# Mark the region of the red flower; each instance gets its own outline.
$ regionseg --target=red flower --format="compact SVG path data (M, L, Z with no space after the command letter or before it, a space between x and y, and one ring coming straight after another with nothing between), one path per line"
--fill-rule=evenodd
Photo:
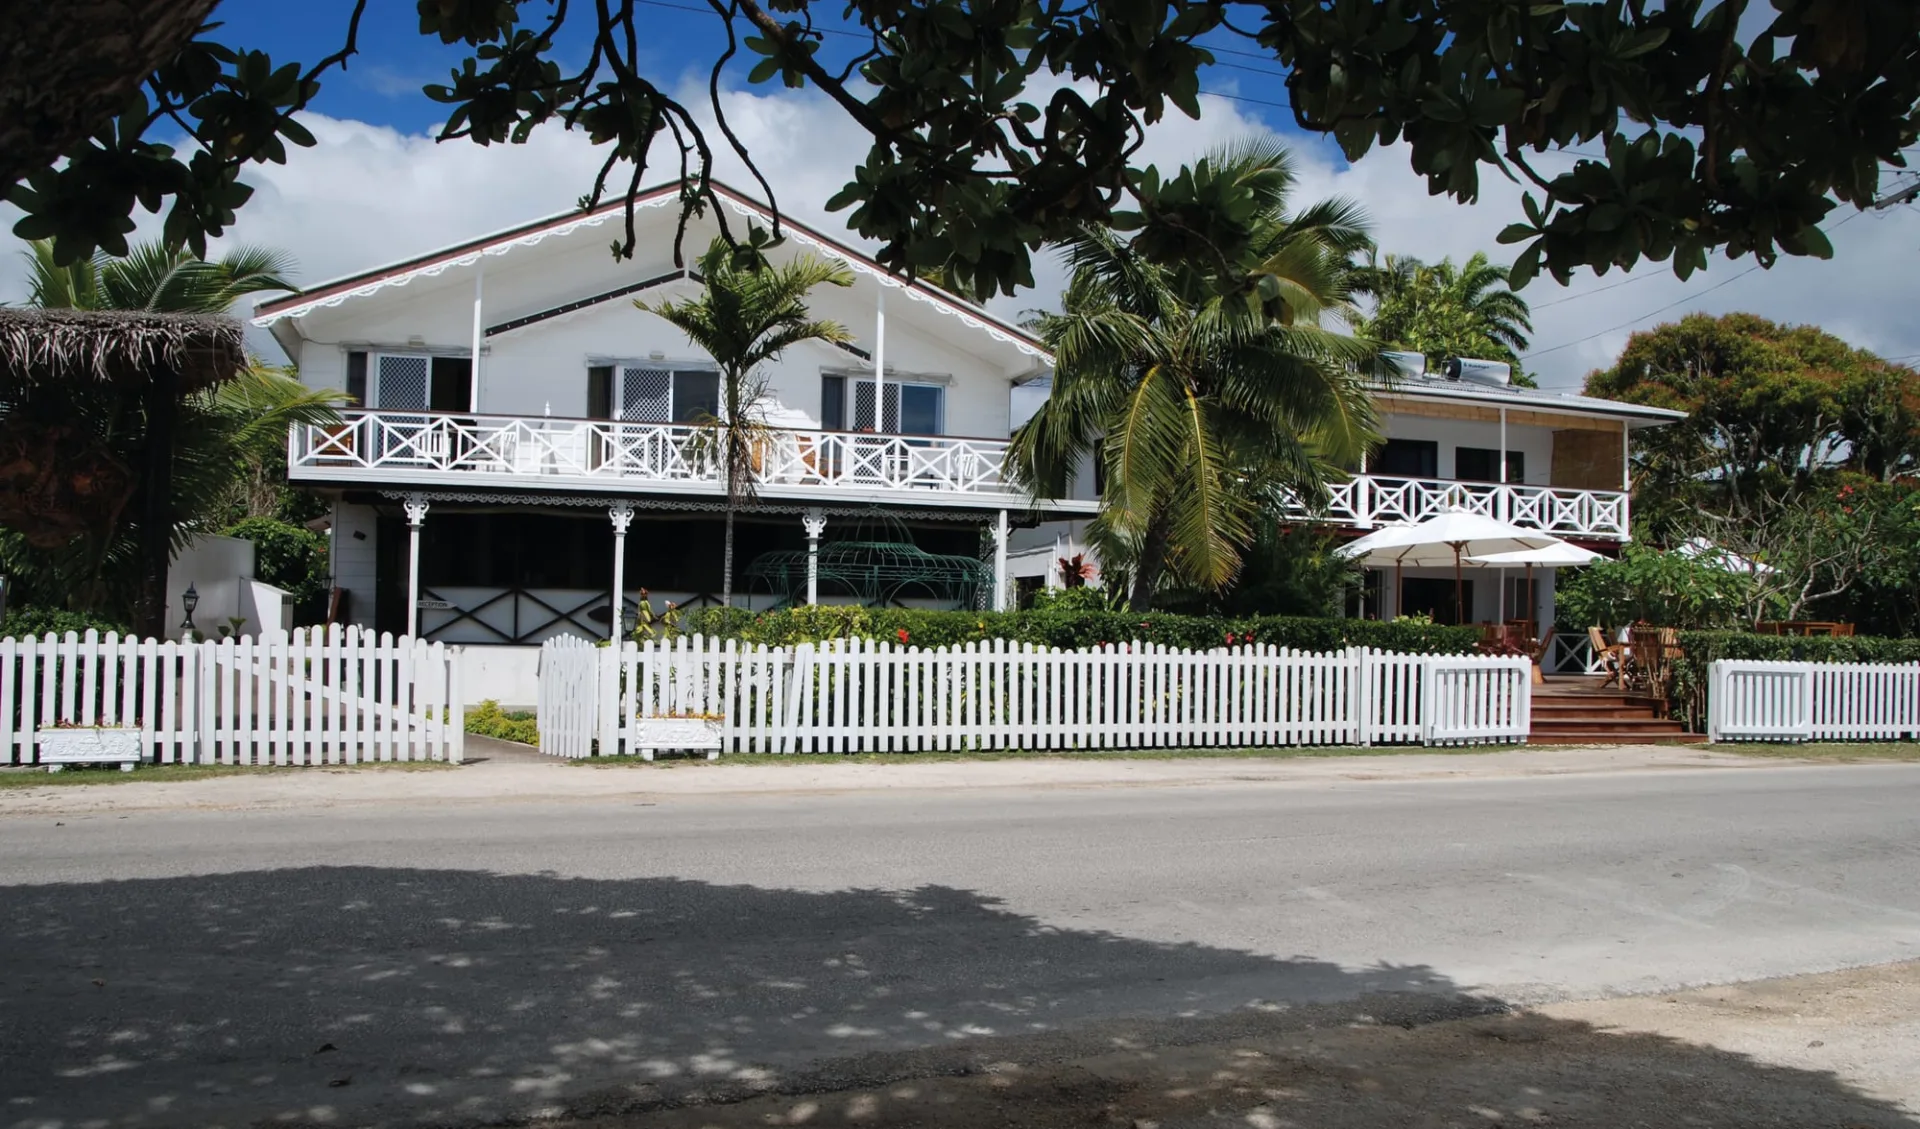
M903 644L909 642L909 633L907 629L902 628L897 630L896 634L899 641Z
M1225 639L1226 644L1230 646L1234 644L1236 640L1235 635L1231 632L1226 632Z

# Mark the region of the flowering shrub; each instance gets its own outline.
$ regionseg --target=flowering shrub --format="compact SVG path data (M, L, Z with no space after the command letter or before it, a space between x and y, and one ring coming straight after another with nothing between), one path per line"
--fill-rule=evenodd
M1404 653L1467 654L1475 649L1477 629L1423 623L1293 617L1230 617L1045 610L993 613L822 605L759 613L714 607L686 613L681 631L774 646L848 638L881 639L930 648L997 639L1070 649L1137 642L1193 649L1263 645L1321 652L1359 646Z

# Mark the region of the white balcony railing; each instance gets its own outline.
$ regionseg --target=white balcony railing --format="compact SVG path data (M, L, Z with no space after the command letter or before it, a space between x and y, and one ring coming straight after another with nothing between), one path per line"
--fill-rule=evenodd
M1622 492L1502 483L1467 482L1371 475L1358 475L1331 486L1329 504L1314 517L1364 528L1419 522L1452 510L1467 510L1520 526L1562 536L1626 540L1629 535L1628 495Z
M297 425L290 436L289 475L296 479L431 485L491 485L535 489L565 485L614 490L633 489L716 494L723 490L714 429L693 425L380 411L344 412L341 424ZM901 497L1027 505L1026 495L1003 475L1005 440L775 429L767 432L756 454L755 489L764 495L799 497Z

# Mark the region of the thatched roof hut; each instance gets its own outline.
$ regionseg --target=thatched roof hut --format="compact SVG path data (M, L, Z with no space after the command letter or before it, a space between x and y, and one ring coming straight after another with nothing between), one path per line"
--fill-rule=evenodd
M172 388L180 395L230 380L248 362L240 323L224 316L122 311L49 310L0 308L0 393L21 386L84 382L139 388L149 383L155 370L164 366L177 375Z

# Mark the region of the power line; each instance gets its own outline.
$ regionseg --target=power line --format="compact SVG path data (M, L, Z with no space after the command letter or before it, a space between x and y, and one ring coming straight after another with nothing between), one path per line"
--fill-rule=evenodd
M1653 278L1667 277L1664 272L1656 272L1627 278L1617 282L1546 302L1529 305L1529 311L1536 311L1622 287L1634 283Z
M1762 268L1756 263L1743 272L1706 289L1689 295L1621 324L1545 349L1528 351L1526 355L1529 360L1550 353L1565 349L1632 326L1673 308L1687 303L1732 283Z

